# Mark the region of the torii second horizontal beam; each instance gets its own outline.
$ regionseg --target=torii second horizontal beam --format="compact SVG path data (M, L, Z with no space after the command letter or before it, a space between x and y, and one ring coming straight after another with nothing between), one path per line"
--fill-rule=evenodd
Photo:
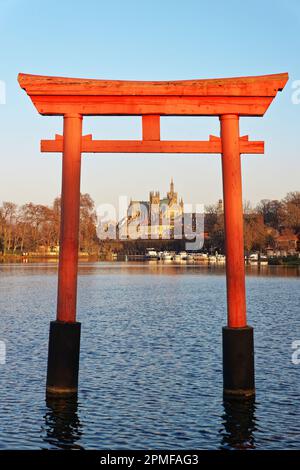
M208 141L168 141L156 140L152 141L144 140L93 140L91 135L82 136L82 144L81 153L159 153L182 154L222 154L222 147L220 137L210 136ZM240 154L264 154L264 141L249 141L247 135L240 138ZM41 140L41 152L52 152L63 153L63 136L57 134L54 140Z

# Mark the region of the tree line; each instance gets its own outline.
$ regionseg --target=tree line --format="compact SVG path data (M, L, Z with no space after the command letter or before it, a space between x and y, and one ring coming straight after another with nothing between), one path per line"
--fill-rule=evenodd
M257 251L264 251L268 248L276 248L276 240L279 235L300 235L300 191L294 192L290 192L281 200L276 200L262 199L254 208L249 201L244 203L244 244L246 252ZM224 252L224 218L218 204L207 206L205 210L205 230L208 236L206 245L211 249L215 249Z
M3 202L0 208L0 251L1 255L16 254L27 252L37 252L41 246L50 249L59 245L60 217L60 209L61 203L60 198L56 198L50 206L32 203L32 202L19 206L11 202ZM249 202L244 203L244 235L245 251L249 252L254 250L263 251L268 247L275 247L278 234L293 234L300 235L300 191L289 192L283 200L271 200L263 199L253 208ZM102 251L109 251L109 241L100 241L97 236L97 218L94 201L89 194L81 194L80 203L80 250L92 254L98 254ZM224 216L219 204L205 207L205 229L206 235L205 248L224 252Z
M59 245L60 220L60 212L61 202L60 198L56 198L50 206L32 203L32 202L19 206L12 202L3 202L0 208L0 252L2 255L11 254L18 254L26 252L37 252L41 246L50 249ZM92 253L96 251L98 246L98 240L96 232L96 223L97 219L94 202L89 194L81 194L80 203L80 250L85 252Z

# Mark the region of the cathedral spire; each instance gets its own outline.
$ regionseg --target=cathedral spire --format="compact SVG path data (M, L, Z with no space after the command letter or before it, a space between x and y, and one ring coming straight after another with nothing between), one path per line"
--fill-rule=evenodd
M170 186L170 190L167 194L168 202L170 204L177 204L177 194L174 190L174 185L173 176L171 179Z
M171 178L170 189L170 193L173 194L174 192L174 186L173 177Z

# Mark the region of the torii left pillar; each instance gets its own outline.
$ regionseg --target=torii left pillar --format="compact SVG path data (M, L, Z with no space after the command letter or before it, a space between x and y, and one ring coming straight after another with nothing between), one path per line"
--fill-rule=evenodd
M76 321L77 276L78 266L78 239L80 212L80 186L82 131L82 116L78 114L65 114L64 119L62 178L61 212L60 246L58 284L57 319L50 323L47 380L47 395L63 395L76 394L78 387L79 357L80 351L80 334L81 324Z

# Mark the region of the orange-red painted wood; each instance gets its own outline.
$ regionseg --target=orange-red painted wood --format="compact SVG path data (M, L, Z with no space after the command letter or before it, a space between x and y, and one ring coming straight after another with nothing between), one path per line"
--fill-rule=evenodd
M227 300L228 324L229 327L242 327L246 326L245 272L244 251L243 224L242 187L239 128L239 117L236 115L225 115L220 117L221 127L222 151L223 194L224 206L225 232L226 262Z
M263 142L249 142L247 137L239 137L239 116L261 116L265 113L277 92L283 89L288 79L288 73L272 75L219 79L154 82L99 80L54 77L19 74L20 87L24 88L39 112L45 115L64 115L64 139L59 136L53 141L45 140L41 142L42 151L55 152L63 152L63 169L61 247L59 272L58 317L60 321L74 322L76 317L76 300L79 218L80 188L80 162L81 152L156 153L222 153L223 186L226 236L228 325L232 327L242 327L246 325L245 281L244 264L241 166L240 153L263 153ZM93 141L91 136L82 137L81 115L143 115L143 141ZM159 124L161 115L221 116L221 139L211 136L208 142L160 141L160 128Z
M118 96L122 95L145 96L223 96L267 96L274 97L278 91L282 90L288 79L288 73L273 74L260 76L237 77L210 79L202 79L175 81L143 81L109 80L90 79L44 76L20 73L18 77L19 84L30 95L85 95Z
M79 239L80 186L81 161L82 121L82 116L78 114L73 115L66 115L64 118L64 137L63 146L62 169L61 220L58 284L57 317L57 321L68 322L76 322L77 279Z
M142 130L143 140L146 141L159 141L160 139L160 116L158 115L145 115L147 116L142 116Z
M274 98L262 96L263 97L233 96L228 97L220 96L126 96L98 96L90 95L86 96L34 95L31 98L36 108L40 114L47 115L63 115L67 113L79 113L83 115L151 115L178 116L186 115L189 116L217 116L228 113L234 113L244 116L263 116Z
M202 154L220 154L222 150L221 142L220 138L212 138L208 141L171 141L149 140L138 141L134 140L121 141L115 140L92 140L92 138L82 138L82 153L151 153ZM264 154L264 141L250 141L240 138L240 152L243 154ZM41 140L41 152L62 152L63 144L62 136L57 136L56 140Z
M277 92L283 88L288 79L288 74L269 75L254 77L246 77L181 81L149 82L80 79L19 74L18 79L21 87L25 89L39 112L46 115L63 115L67 113L79 113L83 115L145 115L149 114L162 115L217 115L232 113L247 116L260 116L264 114Z

